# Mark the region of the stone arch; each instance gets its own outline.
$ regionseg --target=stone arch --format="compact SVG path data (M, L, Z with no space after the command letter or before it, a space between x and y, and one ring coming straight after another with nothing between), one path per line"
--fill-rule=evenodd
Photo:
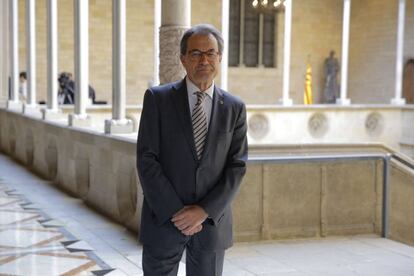
M406 63L404 67L403 82L403 97L406 101L406 103L410 104L414 104L414 59L409 59Z

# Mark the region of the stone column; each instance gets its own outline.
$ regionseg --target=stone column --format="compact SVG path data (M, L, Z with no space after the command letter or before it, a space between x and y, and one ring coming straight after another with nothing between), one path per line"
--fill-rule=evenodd
M405 105L405 100L402 96L403 71L403 63L404 59L403 55L404 51L404 38L405 16L405 0L399 0L398 26L397 37L396 63L396 69L395 92L395 97L391 100L391 104L398 105Z
M9 1L0 1L0 39L3 43L0 52L0 107L5 107L8 99L9 87L9 73L8 66L9 64L8 60L9 54L9 49L7 41L9 41L8 37L9 31L8 23L9 7Z
M350 16L351 8L351 0L344 0L343 17L343 22L342 45L342 55L341 81L340 98L336 100L336 103L342 105L348 105L352 102L347 97L348 72L348 64L349 42Z
M180 60L180 41L183 34L190 26L191 18L191 0L162 0L161 11L160 46L160 83L162 84L179 80L185 76L185 71Z
M239 49L239 67L244 67L244 39L245 23L244 25L245 17L245 0L241 0L240 3L240 30Z
M222 89L227 90L228 90L228 60L229 38L229 10L230 12L229 5L229 0L222 0L222 22L221 20L222 28L222 34L224 42L224 47L222 55L221 66L221 81L220 85Z
M285 14L284 37L284 56L283 79L283 98L279 100L281 104L285 106L290 106L294 103L290 97L289 99L290 81L290 66L291 44L291 36L292 14L292 0L285 0Z
M74 114L69 114L69 126L84 127L90 126L90 118L86 113L86 106L88 101L89 79L89 46L88 42L89 36L89 32L88 28L89 24L89 0L74 0L74 22L75 44L74 59L75 57L75 103Z
M58 40L57 25L57 19L58 13L57 4L57 0L47 0L47 105L46 109L42 109L43 115L43 119L51 119L60 118L62 114L58 111L58 100L57 96L58 92L58 83L57 79L58 73L58 57L57 44Z
M259 15L259 31L258 50L258 67L260 68L264 68L263 56L263 52L264 34L264 15L265 14L261 13Z
M9 19L9 40L10 44L9 48L10 62L10 87L11 93L8 100L7 105L8 109L21 109L21 104L19 101L19 73L18 40L18 1L13 0L9 0L9 5L10 10Z
M161 0L154 0L154 73L152 86L156 86L160 83L159 79L160 51L159 43L160 41L160 35L159 37L161 22Z
M122 133L129 133L133 132L133 125L132 121L125 118L125 113L126 105L125 101L126 89L125 75L126 69L125 67L126 61L125 57L126 53L125 47L126 29L126 0L113 0L112 4L113 12L113 41L112 70L113 74L112 109L112 120L105 120L105 133L109 134Z
M39 115L39 110L37 109L36 96L36 27L35 13L36 9L35 4L35 0L26 0L26 62L27 66L26 70L27 76L27 94L26 101L23 105L23 113L28 114L34 114Z

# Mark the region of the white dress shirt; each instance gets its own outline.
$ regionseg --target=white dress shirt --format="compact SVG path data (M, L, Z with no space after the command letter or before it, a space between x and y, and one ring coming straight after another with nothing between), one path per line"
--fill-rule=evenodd
M214 93L214 81L211 86L204 91L200 91L202 92L207 93L208 96L204 98L203 103L202 103L204 111L206 115L207 123L207 127L209 127L210 117L211 117L212 105L212 101ZM192 114L194 107L195 106L197 101L197 97L196 92L197 92L201 90L187 77L186 76L186 81L188 97L189 107L191 114Z

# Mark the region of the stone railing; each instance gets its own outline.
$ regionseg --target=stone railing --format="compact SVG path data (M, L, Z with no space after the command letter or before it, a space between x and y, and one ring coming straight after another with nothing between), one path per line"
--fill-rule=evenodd
M404 153L414 159L414 129L412 125L414 118L414 106L368 105L359 105L343 106L331 105L293 106L289 107L277 106L257 106L249 105L247 109L249 143L253 145L298 144L328 144L382 143L393 149ZM111 118L111 106L97 105L87 108L92 119L93 129L103 132L104 120ZM135 130L137 130L142 106L127 106L126 116L133 121ZM63 112L67 114L73 112L73 107L63 107Z
M251 145L248 170L241 189L234 203L235 236L238 241L247 241L268 239L325 236L343 234L372 233L381 233L382 225L383 196L382 189L384 180L383 161L377 157L348 160L311 160L305 159L292 162L291 157L327 156L333 154L342 156L371 154L382 155L393 151L379 143L339 144L293 144L287 145ZM61 188L82 199L89 205L134 231L139 231L140 208L143 199L135 166L136 134L119 136L105 135L101 132L88 129L70 128L61 123L49 122L0 109L0 149L39 174L50 180ZM390 178L389 234L392 238L414 244L414 220L412 219L414 191L414 173L398 163L393 163ZM276 157L287 160L278 162L270 162L268 157Z

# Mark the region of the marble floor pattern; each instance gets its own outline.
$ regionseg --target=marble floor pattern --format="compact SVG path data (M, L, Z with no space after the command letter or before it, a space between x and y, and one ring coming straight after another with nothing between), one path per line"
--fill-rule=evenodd
M64 228L62 223L51 218L24 196L8 185L4 184L0 178L0 275L87 275L103 275L113 270L95 255L92 248L86 243L79 240Z
M138 244L136 235L128 231L123 227L92 211L79 199L69 196L58 189L50 182L39 178L4 155L0 154L0 275L119 275L142 275L141 262L142 247ZM322 275L337 276L361 275L374 276L414 276L414 247L373 235L363 235L348 237L333 237L322 239L291 240L251 243L238 243L226 252L223 276L277 275L288 276L317 276ZM184 262L180 263L179 276L185 276Z

